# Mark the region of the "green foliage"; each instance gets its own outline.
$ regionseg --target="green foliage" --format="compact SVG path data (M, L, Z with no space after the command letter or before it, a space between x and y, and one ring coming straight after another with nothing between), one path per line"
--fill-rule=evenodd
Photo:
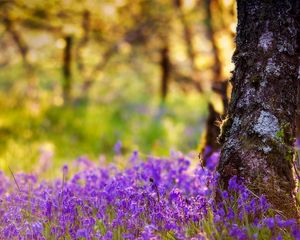
M100 154L106 154L110 159L114 145L118 140L122 140L124 153L129 153L138 148L143 154L168 154L171 147L184 151L189 151L197 147L206 112L205 108L207 100L206 96L193 92L187 96L177 91L169 96L168 100L164 105L160 105L160 100L156 90L157 82L155 81L149 85L148 79L154 74L146 73L153 71L150 66L146 65L144 79L140 80L139 75L129 71L127 75L121 75L123 72L113 71L107 75L108 80L121 78L105 88L100 87L107 79L99 82L96 89L101 89L100 97L96 92L92 92L87 102L77 100L70 105L60 105L60 97L49 91L52 77L59 76L56 71L47 76L41 73L40 77L43 83L39 92L40 98L37 102L25 96L21 97L19 90L23 90L23 85L26 79L20 81L8 87L12 77L16 72L3 72L0 78L9 80L1 82L0 87L7 90L0 92L0 103L2 111L0 113L0 168L6 170L9 165L14 171L23 170L27 172L34 171L36 164L40 157L41 148L49 148L54 151L54 158L51 175L55 175L62 162L67 162L81 155L85 154L96 161ZM150 92L146 93L147 85ZM129 87L128 81L132 81Z
M0 106L2 110L0 114L0 168L6 170L9 165L14 171L23 170L27 172L34 171L43 149L53 151L55 160L51 169L54 176L61 164L84 154L95 160L102 154L111 155L114 144L120 139L123 144L122 151L126 154L137 148L144 154L166 155L171 147L185 152L196 149L204 122L208 95L202 95L195 89L211 79L214 64L211 53L207 51L211 46L204 40L206 33L202 29L204 11L194 2L184 2L180 8L172 1L146 0L131 1L127 0L113 1L79 1L73 0L60 4L58 0L43 2L38 0L30 1L17 0L4 2L0 7L0 27L1 38L0 43L3 53L0 57ZM161 62L161 50L164 45L169 46L172 69L167 100L165 104L161 104L160 98ZM70 104L66 104L63 71L67 64L70 68ZM70 46L70 61L65 63L66 36L72 36L72 46ZM190 54L194 56L195 66L191 63ZM88 89L83 88L88 83L92 83ZM187 52L189 43L192 52ZM221 43L229 41L223 39Z

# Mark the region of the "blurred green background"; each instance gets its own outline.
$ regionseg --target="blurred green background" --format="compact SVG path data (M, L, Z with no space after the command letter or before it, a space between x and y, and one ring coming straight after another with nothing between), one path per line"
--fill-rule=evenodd
M198 151L207 115L207 104L212 101L215 107L222 113L221 98L211 90L212 82L229 79L231 66L230 60L233 50L233 40L235 25L234 2L229 0L135 0L105 0L101 1L85 0L65 0L61 1L21 0L6 1L0 0L0 7L0 108L0 168L6 172L9 166L15 171L35 172L37 163L45 156L54 159L51 169L55 169L83 154L95 161L104 155L111 160L116 142L122 141L122 154L129 154L134 150L139 150L142 154L169 155L171 148L184 152Z

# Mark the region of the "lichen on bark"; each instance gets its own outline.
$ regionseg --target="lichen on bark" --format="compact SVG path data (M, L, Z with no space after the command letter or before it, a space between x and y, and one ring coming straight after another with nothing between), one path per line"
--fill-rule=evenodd
M277 0L272 1L262 0L256 0L250 1L238 0L238 21L236 43L236 50L233 57L235 68L231 81L233 87L231 101L229 106L227 119L231 120L229 125L222 129L222 148L220 162L218 168L220 175L220 183L226 188L228 181L232 176L236 175L244 180L246 185L257 194L265 194L274 208L280 211L287 217L293 218L299 216L296 206L295 195L295 178L293 169L295 130L296 102L298 81L299 51L297 44L297 26L295 14L300 9L296 1L290 0L283 1Z
M253 130L259 135L263 137L265 136L268 137L275 138L278 131L280 131L278 119L272 114L263 110L262 110L257 120L254 124L253 126Z
M262 48L266 52L271 45L273 40L273 33L268 31L266 32L264 32L259 39L259 43L258 46Z

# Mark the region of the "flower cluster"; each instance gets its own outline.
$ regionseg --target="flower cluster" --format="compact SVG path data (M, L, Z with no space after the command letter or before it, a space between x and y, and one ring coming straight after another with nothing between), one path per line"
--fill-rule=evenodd
M134 152L128 161L127 168L122 171L112 164L103 168L85 158L81 158L77 160L80 170L71 176L69 166L64 166L62 170L63 178L50 181L39 181L35 175L16 174L10 179L0 172L0 239L225 239L281 239L300 238L300 231L295 220L286 220L279 216L271 214L270 207L264 196L256 197L235 178L231 179L227 191L216 188L217 176L214 169L218 161L218 154L212 154L208 162L209 169L198 166L192 169L190 160L182 155L175 153L168 159L149 157L145 161L140 159L138 152ZM216 194L220 196L216 202Z

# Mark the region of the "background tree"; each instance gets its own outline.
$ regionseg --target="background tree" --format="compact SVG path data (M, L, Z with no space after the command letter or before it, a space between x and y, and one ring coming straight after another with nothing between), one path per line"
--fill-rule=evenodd
M201 156L203 165L206 166L206 161L212 154L220 149L220 145L217 139L220 133L219 122L223 119L226 114L228 105L228 100L227 91L228 81L224 78L222 73L223 69L220 51L216 39L216 30L213 23L212 10L212 2L217 6L218 1L206 0L203 3L205 11L206 19L205 18L207 36L212 46L212 53L214 61L213 60L214 65L212 67L213 76L212 83L212 91L221 99L222 109L222 113L219 113L215 108L212 100L209 104L209 113L206 124L205 140L205 144L202 150Z
M169 56L169 48L167 42L166 44L161 50L161 88L161 92L162 100L164 101L166 97L168 92L168 88L170 77L171 68L171 64Z

